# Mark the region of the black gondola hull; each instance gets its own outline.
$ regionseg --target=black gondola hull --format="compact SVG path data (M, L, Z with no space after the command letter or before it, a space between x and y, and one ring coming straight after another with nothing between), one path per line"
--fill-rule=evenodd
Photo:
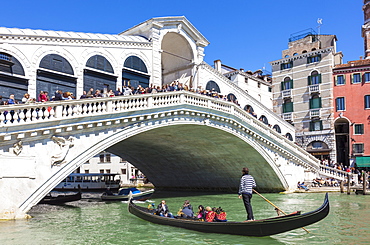
M153 223L184 228L197 231L211 233L217 233L250 236L257 236L257 237L274 235L306 226L317 222L325 218L329 212L329 205L328 194L326 194L324 203L321 207L314 211L302 214L294 214L267 219L245 222L210 222L198 221L187 219L181 219L162 217L151 213L148 209L135 205L131 200L129 203L129 212L138 217Z

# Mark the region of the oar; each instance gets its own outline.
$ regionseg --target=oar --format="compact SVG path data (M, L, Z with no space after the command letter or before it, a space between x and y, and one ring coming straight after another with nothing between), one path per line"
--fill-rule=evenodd
M285 215L287 215L286 213L277 206L270 201L255 190L253 189L254 192L270 204L274 207L280 211ZM310 233L306 228L302 227L302 229L306 231L308 233Z

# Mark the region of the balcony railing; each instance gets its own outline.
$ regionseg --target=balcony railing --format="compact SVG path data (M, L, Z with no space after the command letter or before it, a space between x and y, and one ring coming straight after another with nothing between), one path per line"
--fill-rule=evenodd
M291 96L291 90L290 89L288 90L283 90L282 93L282 97L285 98L290 98Z
M320 91L320 84L313 84L315 85L310 85L309 88L309 92L312 93L319 93Z
M310 112L310 118L319 117L320 117L320 109L311 109Z
M284 113L283 115L283 119L286 121L292 121L292 113Z

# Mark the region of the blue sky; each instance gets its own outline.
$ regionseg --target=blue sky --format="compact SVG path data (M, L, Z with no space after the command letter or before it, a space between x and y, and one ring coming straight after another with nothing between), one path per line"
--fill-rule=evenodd
M106 0L102 1L92 0L65 0L61 1L47 0L13 0L1 2L0 26L9 27L64 31L86 32L112 34L117 34L153 17L174 16L184 16L210 41L210 45L205 48L205 61L212 65L214 60L219 59L225 64L237 68L254 71L265 66L267 70L270 70L269 62L280 59L282 50L287 48L289 38L291 34L310 28L317 30L317 18L323 18L323 24L320 29L320 34L334 34L338 37L337 50L344 53L344 62L355 60L364 55L363 39L361 35L361 27L364 21L362 12L363 0L286 0L282 1L272 0L259 1L245 0L232 0L226 1L212 0L182 1L170 0L139 0L135 1L115 0Z

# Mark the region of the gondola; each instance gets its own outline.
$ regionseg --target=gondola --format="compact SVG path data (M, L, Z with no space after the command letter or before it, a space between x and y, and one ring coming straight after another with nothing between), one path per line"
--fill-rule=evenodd
M323 205L314 211L301 214L300 212L296 212L283 216L246 222L235 222L231 221L223 222L207 222L194 220L190 219L162 217L154 214L153 211L146 208L135 205L131 199L129 202L128 208L130 213L138 217L153 223L184 228L197 231L211 233L219 233L236 235L261 237L264 236L269 236L285 232L306 226L317 222L325 218L329 212L329 205L328 194L326 193L325 199Z
M40 204L45 204L58 205L63 204L68 202L77 201L81 199L81 192L79 191L78 193L72 194L61 194L56 196L52 196L51 193L50 193L42 199L39 203Z

